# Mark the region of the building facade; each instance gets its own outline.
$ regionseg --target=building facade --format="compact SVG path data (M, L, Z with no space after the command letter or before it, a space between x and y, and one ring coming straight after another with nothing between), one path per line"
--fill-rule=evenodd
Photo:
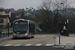
M3 29L7 28L8 22L9 17L11 17L11 12L9 10L5 9L0 9L0 33L2 30Z

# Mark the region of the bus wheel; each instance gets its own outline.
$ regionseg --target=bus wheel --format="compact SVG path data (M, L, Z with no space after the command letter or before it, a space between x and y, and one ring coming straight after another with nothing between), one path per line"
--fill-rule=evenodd
M34 38L34 36L30 37L33 38Z
M17 39L17 37L13 37L13 39Z

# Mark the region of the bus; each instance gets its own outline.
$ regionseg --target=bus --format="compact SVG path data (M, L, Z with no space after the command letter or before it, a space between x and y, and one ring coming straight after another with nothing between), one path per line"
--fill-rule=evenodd
M13 32L13 38L19 38L23 37L28 38L34 38L35 32L35 22L30 20L24 19L16 19L18 20L14 20L13 23L13 30L14 34Z

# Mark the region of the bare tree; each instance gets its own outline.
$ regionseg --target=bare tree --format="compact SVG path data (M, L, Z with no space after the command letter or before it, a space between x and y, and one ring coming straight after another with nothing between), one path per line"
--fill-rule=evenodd
M41 13L39 17L40 17L39 19L40 19L41 22L44 23L44 22L48 22L50 24L51 27L48 28L52 28L53 27L53 24L57 29L60 21L63 21L64 22L66 19L69 16L71 15L72 11L69 11L69 10L71 6L70 6L71 2L68 1L68 0L42 0L42 3L41 6L39 6L39 9L41 11ZM53 16L51 16L49 12L50 12L50 10L54 12L54 17ZM52 23L54 22L55 24ZM48 26L46 25L46 26ZM57 30L58 30L58 29Z
M75 11L74 11L75 9L71 7L71 4L72 2L69 2L68 0L55 0L55 2L54 2L54 7L53 7L54 9L58 9L58 11L59 13L58 13L59 15L58 15L58 24L61 21L61 23L65 23L66 20L67 20L67 18L70 20L69 27L70 29L68 30L73 31L73 28L75 28L74 26L75 24L73 24L75 19L74 18L75 15L74 15L75 13L74 13ZM56 16L57 16L57 15L55 15L56 18L54 19L54 21L56 25L56 22L55 19L57 20L57 19L56 19L57 18ZM57 14L57 13L56 13ZM60 15L60 16L59 16Z
M50 16L49 11L52 10L52 6L53 2L52 0L42 0L42 2L41 6L38 7L38 8L41 12L42 17L41 15L41 17L42 19L47 21L47 19L48 21Z
M67 17L74 11L70 11L71 6L69 5L72 3L67 0L54 0L54 3L53 6L54 4L53 8L58 10L59 13L57 14L62 14L60 13L64 14L62 15L64 19L65 22L66 18ZM57 17L58 19L59 17L58 22L60 18L59 16Z
M53 4L53 0L42 0L42 3L40 7L39 5L39 9L41 13L40 14L39 18L41 22L42 24L43 22L44 28L43 26L45 32L46 30L47 32L50 31L50 30L52 26L52 22L53 18L51 14L52 10L51 12Z

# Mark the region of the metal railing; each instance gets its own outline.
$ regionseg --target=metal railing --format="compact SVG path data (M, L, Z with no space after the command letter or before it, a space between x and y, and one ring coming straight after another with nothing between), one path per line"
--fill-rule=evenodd
M8 37L8 29L2 29L2 31L0 33L0 38ZM13 35L9 33L9 36L11 36ZM12 31L11 27L9 30ZM1 33L4 31L5 31L5 33Z

